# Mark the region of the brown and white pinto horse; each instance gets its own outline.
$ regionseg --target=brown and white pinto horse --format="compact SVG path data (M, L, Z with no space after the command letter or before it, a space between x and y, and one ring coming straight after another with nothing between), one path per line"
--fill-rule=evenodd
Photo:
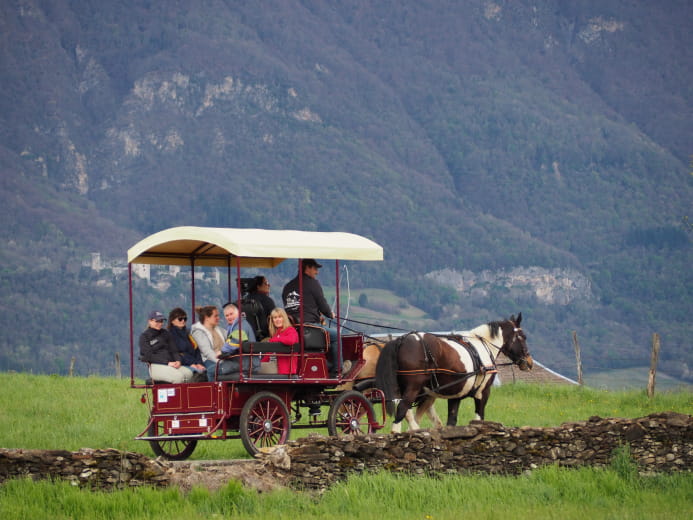
M508 320L481 325L470 331L454 335L442 336L412 331L387 343L380 354L376 369L376 386L385 393L388 415L394 415L394 423L399 424L406 415L412 429L418 429L418 424L423 414L430 411L436 398L448 399L448 426L456 426L460 400L471 396L475 402L475 418L483 420L485 408L496 372L495 359L501 351L523 371L533 368L533 360L527 349L526 337L520 326L522 318L521 312L517 317L511 316ZM410 407L418 406L415 417L411 418ZM438 418L436 426L443 425Z

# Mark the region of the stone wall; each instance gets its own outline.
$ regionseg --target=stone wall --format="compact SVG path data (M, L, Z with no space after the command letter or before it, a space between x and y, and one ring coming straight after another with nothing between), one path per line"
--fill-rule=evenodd
M0 449L0 483L12 478L31 478L35 480L43 478L64 479L78 486L87 486L97 489L106 489L121 488L146 484L160 486L168 485L170 477L164 465L141 454L110 449L100 450L85 449L75 452L56 450L42 450Z
M582 422L565 423L558 427L544 428L527 427L513 428L492 422L472 421L469 425L384 435L329 437L315 435L295 440L261 455L254 461L218 461L217 465L243 465L243 472L227 472L228 478L237 478L254 487L253 482L268 479L300 489L322 490L354 473L383 470L419 475L470 473L499 474L517 474L550 464L569 467L610 465L615 448L626 445L642 473L684 471L693 472L693 416L671 412L664 412L636 419L604 418L594 417ZM62 478L80 486L88 486L95 489L110 489L141 485L165 486L180 482L186 471L198 476L208 472L218 484L220 479L213 468L193 467L201 461L186 464L153 460L144 455L111 449L101 450L60 451L0 449L0 483L11 478Z
M447 474L462 473L517 474L545 465L555 464L568 467L609 465L616 447L627 445L641 472L693 471L693 418L688 415L666 412L636 419L605 419L594 417L585 422L567 423L553 428L508 428L494 422L472 421L469 425L386 435L350 436L335 438L315 436L297 440L264 456L276 468L289 474L291 486L309 489L323 489L351 473L382 469L413 474Z

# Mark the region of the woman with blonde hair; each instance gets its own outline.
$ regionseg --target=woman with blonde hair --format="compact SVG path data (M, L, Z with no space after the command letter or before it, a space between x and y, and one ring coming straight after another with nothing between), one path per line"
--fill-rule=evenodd
M283 308L276 307L270 312L269 321L269 327L270 337L269 342L274 342L281 343L285 345L293 345L299 342L298 332L291 323L287 314ZM295 374L297 371L297 365L298 359L294 356L280 355L277 356L277 372L280 374Z

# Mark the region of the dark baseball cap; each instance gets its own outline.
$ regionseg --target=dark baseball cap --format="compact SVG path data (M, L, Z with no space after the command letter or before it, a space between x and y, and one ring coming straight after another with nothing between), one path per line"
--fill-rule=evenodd
M322 268L322 265L318 263L315 259L304 259L302 262L303 267L313 267Z
M166 321L166 319L163 314L160 311L154 310L150 312L148 316L148 320L165 321Z

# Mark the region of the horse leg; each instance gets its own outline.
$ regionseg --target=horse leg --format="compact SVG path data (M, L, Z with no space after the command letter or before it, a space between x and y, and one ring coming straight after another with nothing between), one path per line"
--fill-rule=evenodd
M485 412L485 407L489 397L492 386L493 381L495 374L492 374L492 376L486 383L481 391L476 393L474 397L475 407L475 420L484 420Z
M400 423L406 416L411 425L410 418L413 419L413 414L411 414L411 406L413 401L404 397L403 397L397 406L394 421L396 423ZM415 419L413 423L416 423ZM410 417L407 417L408 414Z
M440 428L443 426L442 422L438 416L433 405L436 398L432 396L427 396L425 400L419 405L416 414L416 420L419 424L424 414L427 414L432 423L433 428Z
M456 426L458 417L458 413L460 404L462 398L454 398L448 400L448 411L447 426Z
M428 411L428 416L431 422L431 423L435 425L434 427L437 428L442 428L443 426L442 420L441 420L436 411L434 406L431 406Z
M411 429L419 429L418 421L415 418L413 413L410 413L412 404L415 402L419 391L421 387L419 386L408 384L403 390L401 399L397 406L394 421L396 423L400 423L406 416Z
M485 409L486 399L482 398L474 398L475 406L475 415L474 420L484 420L484 415Z
M417 415L413 412L411 408L406 412L405 418L408 424L408 429L409 431L416 430L420 429L419 421L416 419Z

